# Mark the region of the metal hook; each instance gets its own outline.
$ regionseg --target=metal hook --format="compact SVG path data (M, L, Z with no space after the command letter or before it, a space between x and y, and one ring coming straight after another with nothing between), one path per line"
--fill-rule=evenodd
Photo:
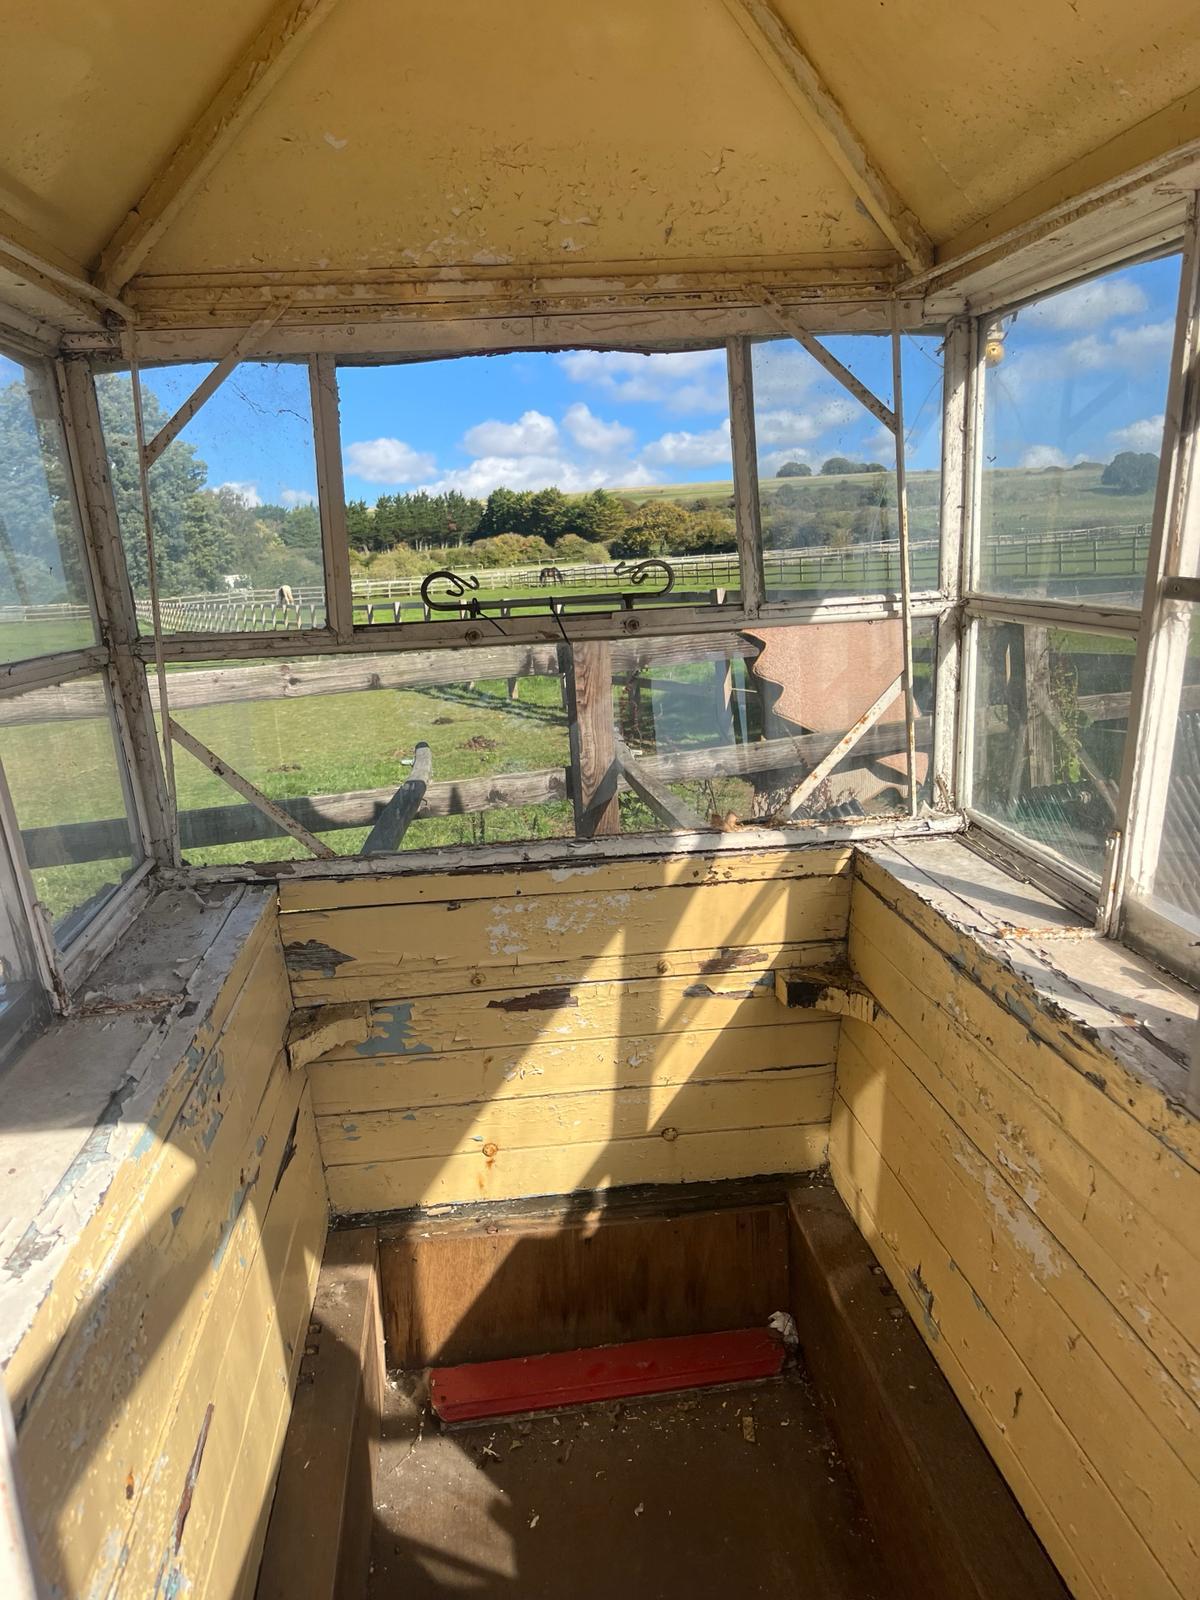
M641 586L648 582L655 571L665 574L666 582L660 589L643 598L657 598L664 596L672 590L675 582L675 572L668 562L659 558L646 558L632 565L624 561L618 563L614 569L614 576L627 576L633 584Z
M464 577L449 569L439 569L427 575L419 588L422 602L432 610L449 611L462 611L461 597L469 591L479 590L480 584L478 577L474 574ZM446 580L450 588L436 599L431 592L431 585L438 579ZM469 616L480 616L480 602L473 598L468 605Z

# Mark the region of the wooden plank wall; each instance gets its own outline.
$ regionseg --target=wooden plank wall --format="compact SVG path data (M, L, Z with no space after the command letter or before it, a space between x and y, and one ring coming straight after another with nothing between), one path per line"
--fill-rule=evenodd
M1034 1003L1013 962L993 957L863 852L851 896L850 961L882 1007L875 1027L847 1019L840 1040L829 1154L834 1181L1072 1592L1082 1600L1177 1600L1200 1594L1200 1232L1200 1139L1179 1104L1053 1006ZM1057 931L1076 968L1087 971L1080 931Z
M270 900L238 955L213 1021L176 1064L132 1154L118 1166L102 1203L83 1229L4 1374L17 1416L19 1457L48 1584L55 1595L131 1600L188 1593L211 1600L250 1600L326 1232L327 1200L305 1074L289 1072L283 1045L291 1004L273 904Z
M333 1209L343 1215L460 1201L498 1200L652 1182L682 1182L811 1169L825 1160L838 1020L785 1012L773 997L773 967L823 962L843 954L849 902L848 847L614 861L587 866L282 883L280 926L298 1008L352 1000L371 1003L371 1037L336 1049L308 1069Z

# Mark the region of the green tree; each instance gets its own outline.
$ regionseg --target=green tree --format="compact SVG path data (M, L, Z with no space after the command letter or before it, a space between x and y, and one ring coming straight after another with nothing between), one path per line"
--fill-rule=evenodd
M534 494L529 502L528 521L523 531L535 537L540 537L552 546L566 529L569 510L569 503L562 490L556 487L549 487Z
M32 368L24 377L0 389L0 598L23 604L69 602L84 604L87 593L80 548L66 476L53 397L39 368Z
M571 508L569 523L571 531L588 540L606 543L619 536L628 515L618 496L608 490L601 488L580 497Z
M126 559L134 592L140 597L148 595L148 572L130 378L125 373L100 374L96 380L97 399ZM182 590L198 588L187 568L183 527L191 498L204 487L208 470L191 443L177 438L163 453L150 471L151 507L157 548L168 550L168 560L182 580ZM146 435L151 438L169 417L153 393L143 390L143 418ZM160 579L160 588L166 594L165 579Z
M791 460L782 464L775 475L780 478L799 477L808 477L812 475L812 470L810 465L795 460Z
M1155 454L1124 451L1117 454L1105 467L1101 475L1101 484L1119 494L1139 494L1151 491L1156 487L1160 459Z
M663 500L647 502L627 521L622 531L610 544L613 554L623 559L642 558L680 550L685 547L691 523L690 514L678 503Z
M557 564L574 564L596 562L608 562L610 553L604 544L586 539L575 533L566 533L559 538L554 547L554 557Z

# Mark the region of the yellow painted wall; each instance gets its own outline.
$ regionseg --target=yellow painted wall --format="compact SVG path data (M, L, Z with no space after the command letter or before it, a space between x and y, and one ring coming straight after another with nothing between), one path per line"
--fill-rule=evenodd
M369 1000L372 1035L362 1044L341 1046L308 1069L333 1210L351 1213L426 1204L562 1193L646 1182L680 1182L812 1169L825 1159L837 1037L837 1019L785 1012L774 997L772 969L831 960L843 951L848 910L850 850L826 849L383 879L319 880L281 885L281 930L298 1006Z
M118 1166L102 1203L83 1228L4 1374L19 1425L19 1457L47 1580L56 1596L122 1600L189 1594L209 1600L246 1600L252 1594L271 1493L325 1237L327 1201L305 1075L289 1072L282 1046L292 1002L271 902L236 958L212 1021L178 1063L133 1154Z
M875 1027L847 1019L840 1036L830 1147L833 1179L1067 1583L1081 1600L1180 1600L1200 1593L1200 1162L1194 1125L1154 1086L1137 1082L1087 1033L1046 1008L1033 1011L1012 970L933 913L879 867L861 859L851 898L850 961L883 1007Z

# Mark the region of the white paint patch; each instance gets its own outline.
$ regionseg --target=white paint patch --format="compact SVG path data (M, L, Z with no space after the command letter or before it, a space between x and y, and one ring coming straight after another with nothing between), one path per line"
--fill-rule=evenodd
M345 149L349 143L348 139L340 139L330 132L324 134L324 141L333 149L339 151Z
M1055 1277L1061 1275L1063 1268L1062 1260L1050 1241L1050 1237L1023 1205L1019 1203L1003 1181L993 1170L989 1169L984 1182L985 1194L995 1216L1018 1249L1031 1261L1041 1276Z

